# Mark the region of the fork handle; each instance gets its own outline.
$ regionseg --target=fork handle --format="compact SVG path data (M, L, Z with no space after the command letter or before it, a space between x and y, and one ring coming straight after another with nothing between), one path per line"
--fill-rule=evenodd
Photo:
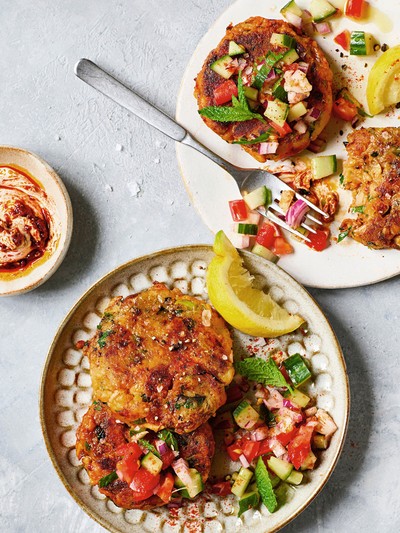
M75 73L77 77L106 96L174 140L191 147L209 158L229 172L233 173L237 169L232 165L212 152L196 140L180 125L164 113L117 80L112 76L90 60L84 58L79 60L75 66Z

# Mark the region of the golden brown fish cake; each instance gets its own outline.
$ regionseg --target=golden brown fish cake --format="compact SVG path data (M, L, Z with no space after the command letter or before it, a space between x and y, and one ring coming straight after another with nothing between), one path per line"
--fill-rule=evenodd
M354 131L348 136L346 149L348 154L348 159L344 164L343 172L344 176L343 185L346 189L351 190L353 198L349 211L355 213L357 218L348 218L342 221L340 231L345 232L355 240L369 247L377 249L385 249L389 248L400 249L400 128L390 127L386 128L362 128Z
M271 20L260 17L253 17L235 26L228 26L226 34L215 49L210 52L201 70L196 79L194 94L197 99L199 109L216 105L214 97L214 90L223 83L224 79L210 68L215 61L228 53L230 40L243 46L248 54L247 65L251 66L255 65L270 52L279 53L288 49L270 42L273 33L289 35L296 40L296 47L300 60L308 64L307 78L312 85L312 89L307 101L309 110L313 107L320 111L320 115L313 123L309 125L305 134L293 131L279 140L279 145L276 154L261 155L258 150L259 144L241 146L259 162L264 162L269 159L282 159L296 155L309 146L321 133L329 121L331 115L333 98L332 91L333 74L323 52L314 40L302 34L300 30L282 20ZM252 139L259 136L268 129L268 124L255 119L249 121L224 123L202 117L207 126L229 143L236 141L244 137Z
M106 405L96 401L89 408L87 412L83 417L77 432L76 452L89 476L92 485L97 485L101 479L115 472L117 463L121 459L117 448L130 442L128 426L118 421L116 416ZM178 445L180 456L188 461L189 465L199 471L204 482L208 479L215 448L214 439L210 426L206 423L193 432L183 436L178 436ZM150 509L166 504L158 496L154 495L143 501L136 501L134 493L127 483L118 478L112 481L105 487L99 489L99 491L109 497L117 506L127 509Z
M108 404L112 411L118 414L119 419L131 425L139 423L156 431L163 428L169 428L180 434L191 432L209 419L226 400L225 388L231 381L234 374L231 335L224 321L210 305L199 299L183 294L177 289L169 290L164 284L156 283L149 289L135 295L113 299L105 311L96 334L82 349L89 358L94 398Z

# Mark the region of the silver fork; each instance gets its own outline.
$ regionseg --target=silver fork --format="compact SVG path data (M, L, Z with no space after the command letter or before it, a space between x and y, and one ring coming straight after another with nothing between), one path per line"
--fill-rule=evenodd
M305 197L298 194L286 184L271 173L261 169L243 169L235 166L218 156L196 140L180 125L160 110L145 100L88 59L80 59L75 66L75 72L76 76L109 98L174 140L195 149L213 161L228 172L236 181L242 194L246 192L250 192L264 185L270 189L272 194L272 202L266 209L262 208L257 209L261 214L304 241L311 241L307 236L288 225L284 219L284 213L278 204L282 190L291 190L297 198L302 200L309 206L310 210L307 214L307 219L320 226L321 222L313 213L317 213L323 217L328 216ZM315 230L304 221L301 226L308 231L315 233Z

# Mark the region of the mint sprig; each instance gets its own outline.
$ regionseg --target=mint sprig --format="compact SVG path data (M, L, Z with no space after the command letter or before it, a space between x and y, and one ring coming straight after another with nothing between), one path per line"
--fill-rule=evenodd
M268 130L268 131L253 139L250 139L242 138L236 141L233 141L233 144L248 145L252 145L267 141L269 138L271 134L271 129Z
M267 508L270 513L272 513L278 508L278 504L272 485L267 469L264 462L260 456L256 464L255 473L257 487L261 497L262 501Z
M271 357L266 361L260 358L255 357L251 357L235 363L235 371L250 380L267 385L277 387L287 387L291 392L292 388L283 375L280 371L272 357Z
M264 118L260 114L252 112L249 108L245 94L244 96L243 83L241 73L239 73L238 82L238 98L232 95L232 106L211 106L205 107L199 110L199 114L217 122L240 122L255 119L265 122Z

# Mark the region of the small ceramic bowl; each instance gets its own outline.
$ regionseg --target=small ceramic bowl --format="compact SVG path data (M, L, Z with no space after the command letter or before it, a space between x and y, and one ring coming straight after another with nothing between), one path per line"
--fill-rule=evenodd
M63 260L70 244L73 224L73 218L71 202L65 186L57 174L48 164L35 154L19 148L6 146L0 146L0 167L7 166L24 173L34 181L45 193L51 215L51 235L43 255L23 269L7 272L0 269L0 296L9 296L24 293L37 287L47 280L57 269ZM0 198L0 218L1 216L1 196Z

